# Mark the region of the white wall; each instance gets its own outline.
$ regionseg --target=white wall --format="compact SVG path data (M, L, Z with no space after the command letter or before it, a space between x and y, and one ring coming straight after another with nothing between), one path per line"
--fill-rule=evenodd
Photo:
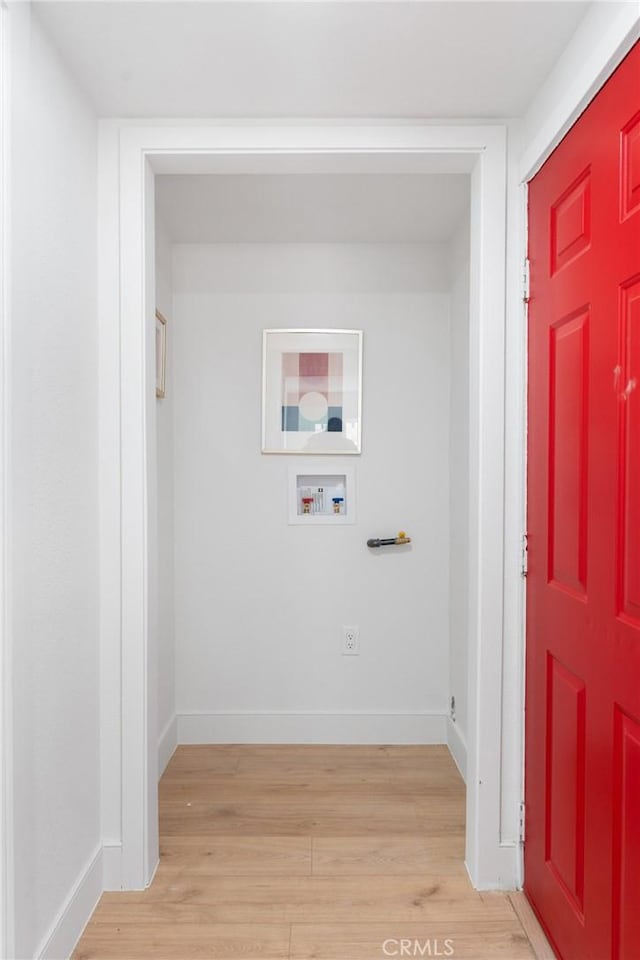
M450 244L451 271L450 408L450 557L449 580L450 602L450 695L455 697L455 716L452 720L453 727L450 731L450 745L464 776L466 771L468 655L469 525L469 237L469 224L468 219L456 233Z
M177 705L180 740L445 740L448 691L449 347L447 251L445 247L365 245L223 245L174 247L175 536ZM261 329L286 326L363 328L364 332L363 455L356 458L358 524L339 528L288 526L286 497L288 458L260 454ZM414 538L410 548L368 551L367 537L392 534L402 527ZM340 625L361 626L361 656L340 656Z
M61 956L80 931L100 890L98 631L97 506L96 123L90 106L71 80L26 4L11 6L13 32L11 269L11 380L9 390L9 594L13 687L13 781L15 936L12 957ZM84 902L65 913L72 893L84 881Z
M174 352L173 335L172 246L164 224L156 216L156 305L167 321L166 329L167 343L166 396L156 401L156 411L158 486L157 498L158 510L158 562L157 571L158 593L158 733L159 741L158 774L162 774L176 743L175 688L174 585L174 446L173 433L174 415L173 360Z
M557 145L636 40L640 39L640 10L636 2L605 0L602 2L593 2L555 65L529 105L522 122L522 138L519 148L519 171L522 178L530 178Z

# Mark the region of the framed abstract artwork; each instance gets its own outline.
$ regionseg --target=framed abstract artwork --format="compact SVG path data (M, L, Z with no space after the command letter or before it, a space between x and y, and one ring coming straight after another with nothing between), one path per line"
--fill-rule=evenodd
M352 455L361 453L362 357L362 331L322 329L278 329L263 331L262 453L329 455Z

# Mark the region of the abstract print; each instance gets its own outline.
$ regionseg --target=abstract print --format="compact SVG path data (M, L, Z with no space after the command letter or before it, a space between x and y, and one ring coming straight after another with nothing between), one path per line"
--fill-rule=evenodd
M341 432L343 413L343 353L282 353L282 405L281 426L282 432Z

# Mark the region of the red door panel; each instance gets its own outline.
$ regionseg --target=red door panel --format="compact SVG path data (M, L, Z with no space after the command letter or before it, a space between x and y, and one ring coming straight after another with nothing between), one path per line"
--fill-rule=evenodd
M617 560L618 586L618 611L634 625L640 625L640 495L640 395L640 304L640 275L621 287L620 306L620 386L624 391L624 400L619 406L620 416L619 453L621 486L619 493L620 514L619 545Z
M549 654L547 685L549 691L547 723L548 740L546 744L547 764L546 775L547 787L545 832L546 840L545 858L556 882L578 913L582 914L584 907L584 841L585 819L584 813L585 695L585 684Z
M549 327L549 382L550 386L549 421L549 568L551 581L558 587L582 595L586 592L587 520L588 437L587 430L590 316L588 307L583 307Z
M614 801L614 874L613 897L613 958L640 957L640 872L638 861L640 849L640 819L637 814L640 795L640 725L617 709L614 754L616 775Z
M640 960L640 411L640 48L637 44L529 185L529 254L531 270L529 321L528 534L526 741L526 801L525 890L562 960Z

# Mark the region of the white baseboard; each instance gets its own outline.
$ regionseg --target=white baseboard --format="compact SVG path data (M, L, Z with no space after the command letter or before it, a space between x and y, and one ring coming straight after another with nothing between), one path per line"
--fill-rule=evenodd
M451 753L463 779L466 784L467 758L467 748L466 741L459 728L450 718L447 718L447 743Z
M179 744L225 743L372 744L442 744L447 742L447 719L445 715L428 713L406 714L376 714L354 713L344 714L322 713L199 713L195 714L179 714L177 718L177 740Z
M166 726L159 738L158 745L158 780L162 776L178 744L178 726L175 714Z
M66 960L72 953L103 891L103 849L100 844L84 869L80 873L54 923L51 931L46 937L36 955L39 960Z

